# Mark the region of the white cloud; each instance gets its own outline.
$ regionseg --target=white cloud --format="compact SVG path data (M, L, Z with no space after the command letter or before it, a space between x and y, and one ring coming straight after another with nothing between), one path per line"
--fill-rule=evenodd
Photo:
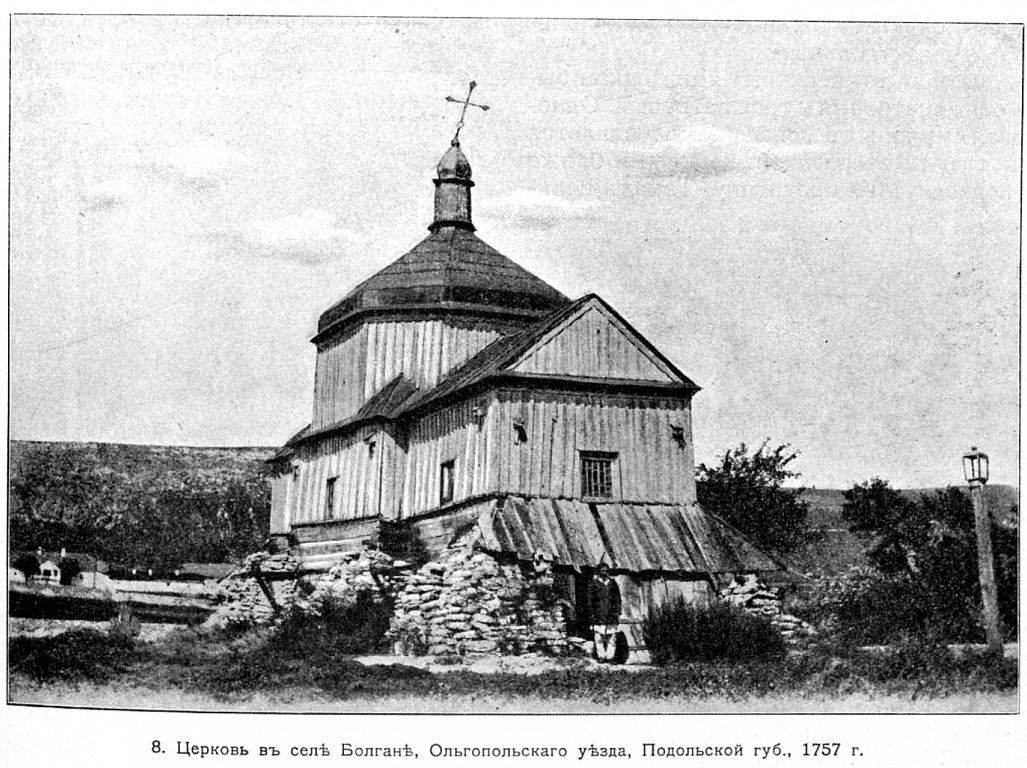
M486 212L492 213L498 217L522 226L531 226L539 228L551 228L561 221L589 218L604 206L602 202L589 200L571 200L539 191L518 189L505 196L485 201L482 206Z
M159 165L168 170L187 184L200 187L215 185L222 176L234 168L251 164L250 158L236 149L218 140L205 138L169 148L164 152Z
M623 148L624 155L628 162L651 175L690 178L701 178L737 172L772 169L783 170L787 160L802 156L822 153L826 149L817 145L762 142L708 125L693 125L685 128L674 138L645 145L635 145Z
M132 185L123 180L116 179L102 182L91 186L82 192L80 198L85 205L84 210L97 210L113 208L123 204L135 195L135 190Z
M365 238L358 233L337 226L334 216L324 211L308 209L299 214L291 214L273 219L253 219L241 225L230 237L256 253L273 258L282 258L301 261L316 262L337 255L340 251L365 242Z

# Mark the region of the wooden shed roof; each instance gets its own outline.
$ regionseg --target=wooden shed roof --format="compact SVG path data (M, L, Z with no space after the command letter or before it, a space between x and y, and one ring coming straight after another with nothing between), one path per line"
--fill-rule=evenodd
M438 228L406 254L357 286L320 316L316 340L351 317L373 310L428 310L437 312L467 310L493 314L513 314L530 318L543 316L569 303L567 297L478 238L472 230L444 225Z
M578 567L593 567L604 557L613 569L634 572L652 571L702 573L749 572L780 570L781 564L749 543L740 532L725 521L695 505L591 504L565 499L525 498L511 496L489 501L478 520L482 546L490 551L513 553L520 559L531 561L540 553L557 564Z

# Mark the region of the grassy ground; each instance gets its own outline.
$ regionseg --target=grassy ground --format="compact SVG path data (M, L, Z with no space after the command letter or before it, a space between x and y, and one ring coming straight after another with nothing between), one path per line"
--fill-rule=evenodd
M298 642L296 638L263 630L236 634L205 634L182 630L152 642L113 637L92 630L74 629L59 635L14 637L9 645L10 701L17 703L152 709L275 711L482 712L841 712L935 712L1016 711L1017 659L993 658L971 651L956 655L941 647L912 645L875 652L823 647L769 661L691 664L638 669L600 666L587 660L543 659L497 662L487 673L456 661L443 672L398 662L384 664L338 652L330 643Z
M437 695L381 695L373 697L335 698L315 689L282 689L275 693L252 693L228 699L179 690L164 691L121 684L96 685L92 684L75 685L63 684L39 686L22 681L12 686L11 699L13 703L98 708L193 711L420 714L599 714L658 714L705 713L730 714L768 713L781 714L808 713L899 713L914 714L1015 713L1017 709L1016 691L958 693L942 697L914 698L907 695L868 694L820 695L785 693L741 697L674 695L621 698L616 693L587 699L529 696L511 697L489 693Z

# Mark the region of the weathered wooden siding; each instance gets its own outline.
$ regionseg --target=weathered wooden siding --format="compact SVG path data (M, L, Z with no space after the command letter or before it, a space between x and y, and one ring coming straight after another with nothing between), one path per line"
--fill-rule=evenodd
M476 322L426 319L421 321L372 322L361 326L355 332L319 346L315 376L314 404L312 426L316 429L338 422L355 414L364 403L401 373L421 389L433 387L447 374L510 329L501 324Z
M656 362L634 341L618 322L593 305L542 342L534 351L530 351L513 369L518 372L537 374L553 374L597 378L626 379L671 382L678 380Z
M367 325L368 349L363 398L368 399L399 374L403 374L421 389L433 387L447 374L486 346L500 337L500 331L483 326L473 327L458 326L442 320L426 320L414 322L380 322Z
M405 428L390 426L379 432L382 467L382 477L380 488L379 512L386 520L395 520L399 518L401 511L404 478L407 464L407 440Z
M651 615L657 608L680 599L692 606L709 606L713 600L714 590L709 580L701 578L674 578L667 576L641 576L634 574L616 576L622 597L622 615L632 619L643 619Z
M364 383L367 354L367 335L365 327L359 327L354 332L335 338L319 347L316 363L312 428L317 429L337 422L355 413L364 402Z
M426 414L409 430L409 444L403 486L401 516L407 518L438 508L440 504L440 480L442 462L455 461L455 478L453 503L488 492L490 435L496 434L491 425L496 410L484 398L476 398L468 402L461 403ZM473 410L477 407L481 409L481 417L476 416Z
M289 485L293 482L291 471L271 477L271 503L269 529L270 535L289 533L289 523L287 511Z
M553 394L521 390L500 391L495 415L489 417L495 432L487 488L496 492L560 498L580 498L580 451L617 452L618 458L614 468L614 501L683 504L695 502L695 488L690 403L680 399L608 394ZM523 444L516 440L515 422L522 424L528 439ZM672 426L682 427L684 443L673 439Z
M297 453L300 465L300 474L289 512L291 521L298 524L334 520L348 520L378 514L380 489L383 480L381 472L385 452L380 428L367 426L350 435L327 437L313 444L301 445ZM330 477L336 477L334 508L331 515L326 508L326 483ZM373 453L364 438L374 440Z

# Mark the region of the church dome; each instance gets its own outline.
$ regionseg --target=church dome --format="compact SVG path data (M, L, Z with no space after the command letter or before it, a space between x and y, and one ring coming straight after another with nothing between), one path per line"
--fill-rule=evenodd
M450 147L440 160L437 167L437 179L471 179L472 172L469 162L461 149L458 141L454 139Z
M446 313L485 315L513 320L521 319L530 322L570 303L567 297L484 242L468 229L452 226L443 226L436 229L409 252L359 285L320 316L316 340L332 330L368 313L395 315Z
M477 237L471 218L471 167L455 138L438 164L435 184L435 212L429 235L409 252L356 287L320 316L315 342L366 314L401 316L455 313L496 318L506 324L529 322L571 303L567 297L503 255Z

